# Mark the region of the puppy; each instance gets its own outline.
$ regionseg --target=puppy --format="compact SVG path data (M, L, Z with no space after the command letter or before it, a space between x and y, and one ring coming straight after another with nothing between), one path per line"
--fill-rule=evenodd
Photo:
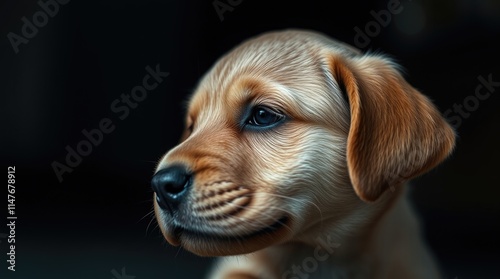
M381 55L363 54L354 48L313 32L289 30L264 34L242 44L220 59L202 79L190 101L181 143L167 153L159 162L152 183L155 194L155 212L161 231L168 242L201 256L223 256L213 269L210 278L406 278L439 278L439 271L420 237L416 218L404 196L403 183L433 168L447 157L454 146L455 134L431 102L404 80L395 63Z

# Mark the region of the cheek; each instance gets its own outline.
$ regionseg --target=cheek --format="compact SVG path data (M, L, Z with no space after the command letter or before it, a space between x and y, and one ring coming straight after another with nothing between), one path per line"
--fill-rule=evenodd
M249 135L246 139L248 143L246 150L251 151L244 155L248 160L248 167L251 171L251 176L255 185L267 186L268 191L289 195L295 195L299 192L308 191L308 186L314 185L321 187L325 187L333 181L341 181L346 174L345 161L345 137L335 135L326 129L305 124L289 124L288 126L269 132Z
M329 195L342 185L349 183L346 160L346 138L332 133L323 129L311 129L303 142L304 146L300 159L296 165L293 173L296 177L300 177L300 182L305 183L305 192L313 192L312 189L316 192L320 191Z

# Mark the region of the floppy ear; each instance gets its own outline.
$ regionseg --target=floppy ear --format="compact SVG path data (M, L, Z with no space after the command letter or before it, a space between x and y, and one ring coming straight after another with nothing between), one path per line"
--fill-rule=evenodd
M350 106L351 120L347 143L347 162L350 178L356 193L364 201L375 201L382 193L388 189L429 170L446 158L453 148L455 140L455 133L431 102L423 95L407 83L391 62L385 58L374 56L364 56L345 58L332 55L329 66L335 79L344 90L347 95Z

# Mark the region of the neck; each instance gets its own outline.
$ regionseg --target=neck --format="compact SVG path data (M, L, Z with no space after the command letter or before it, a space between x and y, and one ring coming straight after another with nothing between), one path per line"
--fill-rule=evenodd
M326 266L333 267L341 274L358 274L348 278L438 278L438 272L430 254L421 239L417 220L405 196L404 190L394 192L388 191L377 201L369 204L361 202L351 214L340 220L323 220L323 227L322 234L318 235L316 228L310 228L310 234L306 233L301 240L310 250L320 249L329 253ZM417 274L415 266L420 267L418 272L426 272ZM302 244L298 249L306 249Z

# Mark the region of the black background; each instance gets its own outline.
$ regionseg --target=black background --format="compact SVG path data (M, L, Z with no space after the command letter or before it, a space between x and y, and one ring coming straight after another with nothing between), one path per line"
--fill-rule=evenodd
M197 257L166 244L152 219L152 193L149 182L157 160L178 141L182 129L184 101L194 89L199 79L220 56L245 39L270 30L293 28L313 29L354 45L355 27L363 29L373 18L370 12L386 9L388 1L338 1L245 1L224 13L221 21L211 1L71 1L60 9L16 54L7 36L11 32L21 35L23 15L31 20L40 7L35 1L3 1L0 5L0 78L2 132L0 158L6 184L8 166L16 166L16 216L16 273L7 271L8 242L0 237L0 278L114 278L112 270L141 278L202 278L212 259ZM411 195L422 218L427 239L442 265L446 278L499 278L500 190L498 179L500 100L500 87L486 99L458 127L459 136L455 152L443 165L412 182ZM417 88L433 99L442 113L472 96L481 76L500 81L499 61L500 3L495 0L430 1L401 0L402 12L393 16L387 27L382 27L363 50L379 51L393 56L406 70L405 77ZM55 161L64 163L67 146L75 147L84 137L80 131L98 128L102 118L111 118L116 128L70 173L65 173L60 184L50 165ZM110 103L141 83L148 65L154 68L157 64L170 75L122 121L110 110ZM0 194L2 213L7 211L7 186ZM0 223L0 233L7 233L6 225ZM2 216L1 223L8 223Z

